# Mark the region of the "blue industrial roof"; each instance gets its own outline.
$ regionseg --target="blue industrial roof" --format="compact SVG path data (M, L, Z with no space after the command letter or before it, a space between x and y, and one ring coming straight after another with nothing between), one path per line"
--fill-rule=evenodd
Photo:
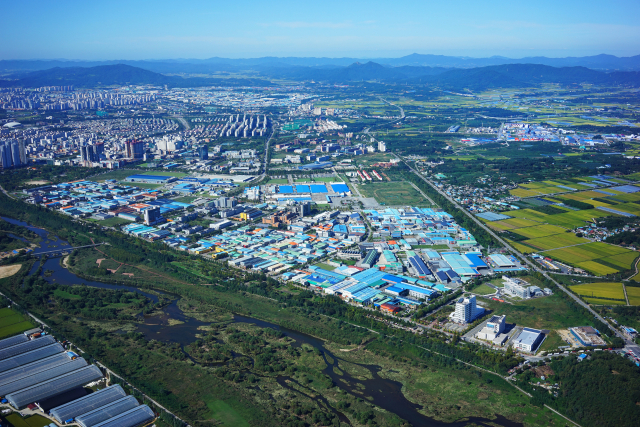
M348 185L342 183L334 184L331 184L331 186L334 192L339 193L345 193L350 192Z
M283 194L289 194L293 193L293 187L289 185L282 185L278 187L278 193Z
M469 253L464 255L469 261L470 262L472 267L474 268L481 267L487 267L487 264L483 261L482 261L478 255Z
M310 191L310 189L308 185L296 185L296 192L299 193L309 193ZM281 186L280 188L282 188Z
M326 186L323 184L315 184L310 186L310 191L313 193L326 193L328 192Z

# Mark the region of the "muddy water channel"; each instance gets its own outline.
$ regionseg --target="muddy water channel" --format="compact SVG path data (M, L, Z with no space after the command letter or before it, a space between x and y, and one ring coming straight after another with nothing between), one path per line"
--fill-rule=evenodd
M460 427L469 425L514 427L523 425L501 417L494 420L473 417L466 420L453 423L446 423L435 420L420 413L421 406L406 399L402 392L402 383L381 377L379 373L382 369L376 365L355 364L371 373L367 379L356 378L340 367L343 360L325 348L324 343L321 339L264 321L235 314L232 323L242 323L253 324L259 327L276 329L296 341L290 344L297 347L307 344L319 350L326 364L323 373L330 377L335 385L356 397L364 399L400 417L415 426L436 427ZM140 316L137 331L143 333L147 339L179 344L182 348L194 342L203 331L199 328L211 324L186 316L178 306L179 296L166 294L173 299L172 303L163 309L163 314L152 316ZM123 289L140 294L155 302L159 300L157 296L134 287L113 284L87 280L75 275L62 266L59 258L49 258L44 262L43 271L51 270L53 273L43 277L49 282L67 285L76 285L83 284L94 287L110 289ZM69 247L68 243L61 240L43 230L9 218L2 218L12 223L28 227L43 238L43 246L34 253ZM281 376L275 379L281 386L297 393L306 388L298 383L293 377ZM308 396L324 408L333 412L345 423L350 424L348 418L329 404L325 398L316 394L315 397ZM36 263L30 274L36 272L40 264Z

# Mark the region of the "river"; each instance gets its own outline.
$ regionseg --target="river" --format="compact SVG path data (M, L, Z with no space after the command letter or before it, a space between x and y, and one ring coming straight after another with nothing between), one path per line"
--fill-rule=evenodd
M233 322L253 324L263 328L270 328L280 331L295 341L292 345L298 347L305 343L319 349L326 364L322 372L331 378L334 384L348 393L358 398L362 398L404 419L415 426L434 427L460 427L468 425L518 427L523 425L499 416L493 420L475 417L452 423L441 422L428 417L419 412L421 406L408 400L402 392L402 383L380 376L382 368L376 365L356 364L369 372L371 378L365 379L356 378L340 368L341 359L327 349L321 339L265 321L250 317L234 314ZM136 329L150 339L178 344L183 348L196 340L198 334L202 333L201 327L210 323L200 321L185 315L178 306L179 296L166 294L174 298L171 304L163 308L163 314L158 316L144 316L144 323L138 323ZM145 296L155 303L160 299L155 295L134 287L87 280L72 273L61 265L60 258L50 258L45 261L42 276L51 283L70 285L84 284L88 286L110 289L125 289ZM43 238L43 247L33 255L50 250L52 246L60 250L71 245L39 228L33 227L23 222L1 217L6 221L27 227ZM346 424L350 424L346 416L334 408L319 393L314 397L308 396L324 408L333 412ZM281 386L295 392L300 392L289 384L297 382L293 377L281 376L275 379ZM36 263L29 274L36 272L40 264ZM51 275L43 275L46 270L53 271Z

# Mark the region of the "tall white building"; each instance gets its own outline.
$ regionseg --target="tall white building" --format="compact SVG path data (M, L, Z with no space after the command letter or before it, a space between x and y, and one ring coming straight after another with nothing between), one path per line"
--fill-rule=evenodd
M477 307L475 295L467 298L461 298L457 301L455 306L455 310L450 316L453 321L460 323L467 323L471 322L482 314L485 310L481 307Z
M383 141L378 141L378 150L381 152L386 152L386 143Z

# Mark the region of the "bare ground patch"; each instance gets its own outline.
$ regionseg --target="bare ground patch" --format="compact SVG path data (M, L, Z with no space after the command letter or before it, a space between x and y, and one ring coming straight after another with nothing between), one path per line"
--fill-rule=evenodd
M12 265L4 266L0 267L0 279L10 277L17 273L20 269L22 265L23 264L16 264Z

